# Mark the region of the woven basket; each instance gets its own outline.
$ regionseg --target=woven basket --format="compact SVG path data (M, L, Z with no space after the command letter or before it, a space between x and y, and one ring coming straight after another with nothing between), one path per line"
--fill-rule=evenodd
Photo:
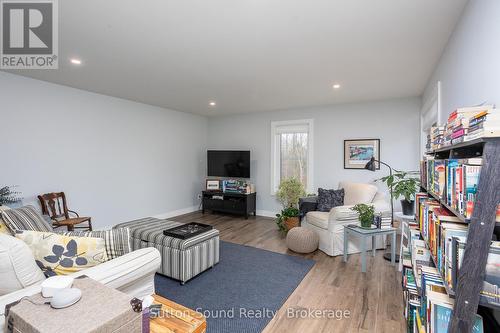
M289 217L288 219L287 217L285 221L284 221L287 231L288 231L295 227L298 227L300 222L299 221L299 217Z

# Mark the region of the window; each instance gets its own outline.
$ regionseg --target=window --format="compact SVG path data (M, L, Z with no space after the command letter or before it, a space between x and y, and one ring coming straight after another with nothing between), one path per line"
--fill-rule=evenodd
M271 153L271 194L275 194L282 179L294 177L301 181L308 192L314 192L313 179L312 152L313 132L313 119L306 119L308 120L280 121L271 123L271 136L272 140Z

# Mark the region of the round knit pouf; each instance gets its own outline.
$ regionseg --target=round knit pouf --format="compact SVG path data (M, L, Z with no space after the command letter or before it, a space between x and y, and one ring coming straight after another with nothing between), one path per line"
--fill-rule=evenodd
M295 227L288 232L286 239L286 243L288 248L293 251L299 253L310 253L318 249L319 241L319 236L311 230L303 227Z

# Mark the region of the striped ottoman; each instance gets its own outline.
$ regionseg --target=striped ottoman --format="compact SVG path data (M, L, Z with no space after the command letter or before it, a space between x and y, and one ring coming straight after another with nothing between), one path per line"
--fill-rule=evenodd
M163 235L163 231L183 224L178 222L153 218L145 218L138 220L118 224L112 228L117 228L126 227L130 229L131 241L133 250L148 247L154 247L159 250L162 256L162 263L158 273L181 281L182 284L202 272L212 267L219 262L219 231L214 229L185 240Z

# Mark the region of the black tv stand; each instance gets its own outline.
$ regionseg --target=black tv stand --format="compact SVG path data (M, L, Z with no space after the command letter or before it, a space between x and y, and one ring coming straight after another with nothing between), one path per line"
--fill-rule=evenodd
M250 214L256 215L256 193L245 194L239 193L231 193L219 191L202 191L202 214L207 210L242 215L247 219Z

